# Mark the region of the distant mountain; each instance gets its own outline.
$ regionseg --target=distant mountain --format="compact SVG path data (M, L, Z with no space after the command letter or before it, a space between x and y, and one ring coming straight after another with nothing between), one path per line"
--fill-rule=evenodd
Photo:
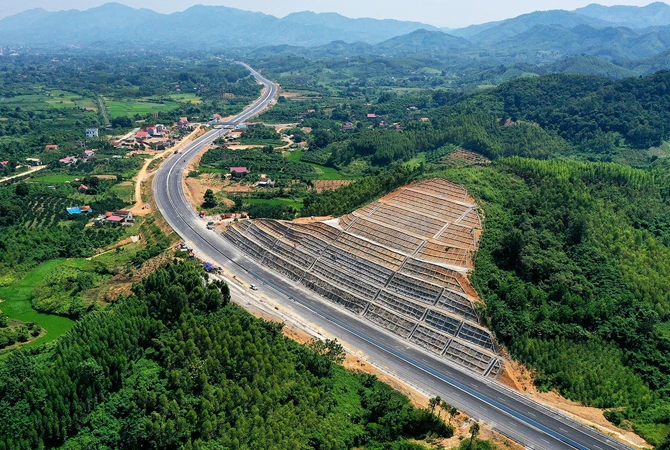
M496 50L502 54L522 54L535 55L539 52L553 52L556 58L583 54L600 57L609 60L628 60L652 56L670 47L670 28L666 27L648 31L640 31L622 27L595 28L587 25L581 25L569 28L553 25L537 25L508 39L497 43Z
M403 57L411 56L424 58L429 57L445 57L455 53L460 54L465 51L472 50L473 46L467 40L448 35L440 31L432 31L421 29L404 35L395 37L375 45L360 42L350 43L342 41L334 41L325 45L307 48L283 45L263 47L248 53L254 57L262 58L274 56L285 56L291 54L315 58L326 57L348 57L365 55L378 56Z
M452 35L466 38L477 44L490 44L504 40L527 31L539 25L549 26L554 25L570 28L580 25L588 25L594 27L603 27L612 26L612 24L599 19L579 15L572 12L561 10L553 10L549 11L538 11L502 21L496 22L491 22L479 25L473 25L462 29L454 30L450 30Z
M182 12L170 14L162 14L144 9L135 9L116 3L110 3L84 11L75 10L52 12L41 10L32 10L0 20L0 43L5 45L58 46L68 45L83 46L113 47L130 42L137 46L181 49L186 50L196 48L220 49L224 47L257 47L269 45L290 45L313 46L324 45L337 40L375 44L420 29L439 29L425 24L392 20L352 19L334 13L320 14L308 12L291 14L281 19L270 15L217 6L194 6Z
M459 37L455 37L440 31L432 31L421 29L405 35L392 38L375 46L374 49L378 52L396 56L411 54L436 54L443 55L451 52L472 49L473 45L465 39Z
M585 7L577 9L574 12L580 15L598 19L622 26L633 28L644 28L652 26L663 26L670 25L670 5L660 2L656 2L643 7L633 6L604 6L596 4L591 4Z

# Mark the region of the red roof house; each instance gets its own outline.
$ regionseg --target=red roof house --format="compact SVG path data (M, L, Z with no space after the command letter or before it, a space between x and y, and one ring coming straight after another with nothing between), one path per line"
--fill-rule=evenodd
M137 140L144 140L149 138L149 133L141 130L136 133L135 138Z
M373 113L368 113L367 116L367 118L377 118L377 115Z
M115 222L119 223L123 221L125 219L122 217L113 215L108 217L105 219L109 222Z
M58 150L58 145L54 144L49 144L45 146L46 151L47 150Z
M231 174L246 174L250 172L248 168L244 167L230 167L229 171L230 171Z

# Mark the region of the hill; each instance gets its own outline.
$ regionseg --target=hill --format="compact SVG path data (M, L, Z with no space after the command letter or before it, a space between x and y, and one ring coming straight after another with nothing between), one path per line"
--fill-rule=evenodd
M604 77L612 79L618 79L637 76L637 72L628 68L619 65L596 57L583 55L579 55L562 59L551 64L539 67L538 72L543 74L558 73L589 75Z
M643 31L620 27L596 28L583 24L570 28L557 25L537 25L498 43L495 47L499 53L505 55L521 53L533 57L539 52L552 52L559 57L583 54L600 57L610 60L627 60L652 56L670 47L670 29L665 27Z
M477 44L493 44L520 34L529 30L539 25L548 26L561 26L565 28L570 28L580 25L587 25L597 27L604 27L612 25L604 21L579 15L568 11L558 10L550 11L537 11L509 19L503 21L471 26L460 30L452 30L451 35L465 37Z
M421 29L405 35L392 38L373 47L377 52L394 55L427 54L442 54L454 51L459 51L472 49L473 45L463 38L455 37L439 31L432 31Z
M144 9L135 9L116 3L110 3L82 11L75 10L52 12L41 10L32 10L0 20L0 42L12 45L50 46L81 45L100 47L131 43L135 45L188 50L206 45L211 49L221 49L227 46L242 47L254 47L283 44L307 46L323 45L336 40L351 42L361 41L375 44L395 36L409 33L418 29L438 29L426 24L391 20L351 19L337 14L295 13L280 19L270 15L219 6L194 6L182 12L163 14Z
M651 26L659 26L670 25L670 5L662 2L656 2L642 7L625 5L605 6L597 4L591 4L585 7L574 10L577 14L632 28L645 28Z

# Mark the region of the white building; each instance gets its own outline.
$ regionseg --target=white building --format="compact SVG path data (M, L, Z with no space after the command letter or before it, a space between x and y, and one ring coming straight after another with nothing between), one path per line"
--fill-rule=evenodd
M86 134L86 138L95 138L99 137L99 132L98 128L87 128L85 132Z

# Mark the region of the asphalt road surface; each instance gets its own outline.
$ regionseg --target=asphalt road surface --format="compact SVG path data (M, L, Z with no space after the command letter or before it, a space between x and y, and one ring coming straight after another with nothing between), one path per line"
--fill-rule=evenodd
M302 286L267 269L248 257L213 230L208 230L186 198L182 185L183 174L190 160L196 156L202 148L226 133L228 129L214 129L201 137L162 164L154 179L153 186L157 206L170 225L195 251L199 256L222 266L239 280L259 286L259 292L276 302L313 328L322 330L324 334L337 337L348 348L363 353L368 361L408 383L434 396L438 395L467 414L532 449L584 449L609 450L630 448L600 433L495 382L442 360L417 346L381 329L320 297ZM277 86L243 63L265 88L262 96L228 124L238 124L256 115L269 106L277 92ZM259 298L252 292L244 293L237 289L232 289L233 296L243 296L245 302L260 302Z

